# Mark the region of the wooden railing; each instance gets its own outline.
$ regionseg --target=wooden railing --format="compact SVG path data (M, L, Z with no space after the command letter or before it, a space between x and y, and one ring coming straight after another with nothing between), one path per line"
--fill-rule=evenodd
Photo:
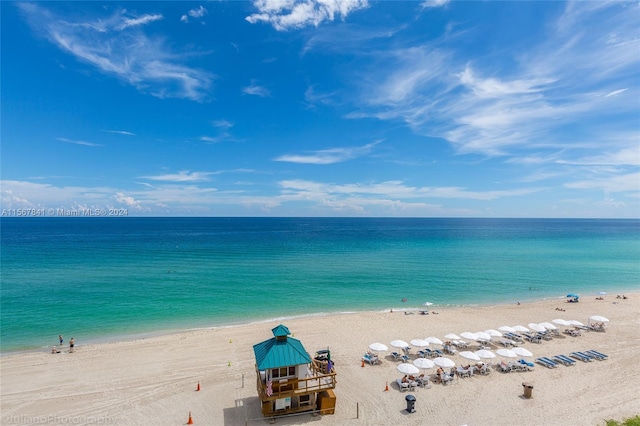
M267 383L262 381L260 373L256 367L257 381L257 389L259 397L263 401L272 400L289 397L296 395L298 396L313 393L317 393L326 390L336 388L336 374L333 368L331 373L324 374L317 372L312 369L313 376L302 378L293 378L285 379L281 382L277 379L272 380L272 395L268 396L266 391L267 389Z

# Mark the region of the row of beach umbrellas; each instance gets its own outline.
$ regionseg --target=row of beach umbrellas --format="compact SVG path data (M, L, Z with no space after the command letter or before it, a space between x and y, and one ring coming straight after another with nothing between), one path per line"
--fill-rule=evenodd
M471 340L489 340L493 337L502 337L502 332L521 332L554 330L558 328L552 323L563 326L585 326L580 321L574 320L555 319L550 322L534 323L529 323L528 328L521 325L511 326L502 326L495 330L491 329L476 333L464 332L459 335L452 333L443 336L448 339L457 340L464 338ZM498 349L495 353L485 349L481 349L474 352L470 351L463 351L458 354L463 358L475 361L494 358L498 355L509 358L534 356L529 350L521 347L516 347L511 349L504 348ZM400 363L396 369L405 374L417 374L422 369L428 369L437 366L444 368L455 367L455 361L445 357L437 357L432 360L425 358L418 358L411 363ZM443 344L441 340L435 337L428 337L424 339L411 339L411 345L418 347L427 347L430 343ZM390 342L391 346L399 348L405 348L411 346L406 342L400 339ZM387 351L388 347L381 343L372 343L369 348L374 351ZM589 321L610 322L607 318L597 315L589 317Z

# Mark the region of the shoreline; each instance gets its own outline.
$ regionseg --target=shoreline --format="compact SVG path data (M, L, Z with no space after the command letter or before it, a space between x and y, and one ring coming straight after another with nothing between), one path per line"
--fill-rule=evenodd
M601 302L585 295L577 305L549 299L527 303L455 308L435 307L439 315L404 315L402 311L386 312L363 312L304 317L186 331L128 341L76 345L76 353L51 354L39 352L6 355L0 359L2 424L24 424L29 419L51 416L62 421L81 423L92 417L96 423L125 425L184 424L191 411L197 424L266 424L261 415L256 393L253 345L272 337L271 329L281 323L285 324L310 353L329 347L337 368L336 413L318 418L307 415L276 421L283 425L306 424L315 418L326 425L383 425L401 422L410 425L424 424L425 419L433 424L512 425L514 412L523 413L517 420L520 425L602 425L605 419L630 417L640 413L640 403L633 389L640 378L636 356L640 351L640 337L637 332L640 316L640 293L625 293L629 299L623 300L607 294ZM388 352L381 354L382 365L361 367L361 357L371 343L378 341L386 344L395 339L409 340L429 336L443 337L448 333L474 332L502 326L547 321L557 318L576 319L586 324L590 315L603 315L611 320L605 333L587 332L580 337L561 336L548 342L522 345L538 356L551 356L576 350L596 349L609 355L610 359L549 370L536 363L534 371L503 374L495 371L490 375L457 380L450 386L432 384L432 388L415 391L417 413L409 415L404 411L406 394L395 388L395 379L401 376ZM530 400L521 397L523 381L534 383L534 398ZM467 364L465 359L455 354L452 358L456 363ZM195 392L196 382L202 384L203 392ZM356 404L361 418L356 419ZM567 310L560 313L556 306ZM384 392L386 382L390 389Z
M504 301L470 304L437 304L427 307L421 306L417 307L413 305L407 306L388 307L383 309L339 311L333 312L320 312L298 315L271 317L260 319L253 319L241 322L230 322L225 324L199 325L190 327L164 328L155 329L144 332L108 335L83 340L77 347L83 345L95 345L110 344L129 341L144 340L151 338L194 332L201 330L209 330L249 326L282 321L289 321L307 318L326 317L372 313L384 313L392 310L399 313L404 311L416 313L427 308L431 310L437 309L442 310L465 308L498 307L520 303L524 305L538 302L553 301L565 303L566 296L549 296L540 298L522 298L518 300L508 302ZM49 352L53 343L48 345L41 345L23 349L12 349L0 352L0 358L18 354ZM632 290L616 290L608 293L605 297L615 299L614 293L640 295ZM599 293L583 293L582 298L591 297L596 298Z

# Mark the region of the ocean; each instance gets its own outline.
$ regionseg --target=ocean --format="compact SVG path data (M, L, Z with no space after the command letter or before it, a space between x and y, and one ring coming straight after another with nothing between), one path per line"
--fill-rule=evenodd
M4 354L16 351L42 350L57 343L57 335L74 336L79 345L196 328L222 326L296 316L360 311L421 309L424 302L434 303L433 309L444 306L495 304L563 297L568 293L578 293L585 297L603 292L616 293L640 290L640 220L328 218L1 218L0 223L0 351Z

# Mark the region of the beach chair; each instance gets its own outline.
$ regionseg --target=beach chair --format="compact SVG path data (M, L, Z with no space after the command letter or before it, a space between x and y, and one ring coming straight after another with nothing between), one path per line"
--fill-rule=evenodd
M503 361L502 360L498 366L499 370L504 373L507 373L512 371L511 367L505 362Z
M524 366L518 362L512 361L507 364L511 371L522 371L526 369L525 366Z
M367 353L365 353L363 357L363 360L367 362L371 365L374 365L380 363L379 358L375 355Z
M584 362L590 362L594 360L595 359L581 352L571 352L571 356Z
M557 355L553 357L553 359L567 366L575 365L575 361L572 359L564 355Z
M410 388L410 384L408 383L403 383L401 378L396 379L399 389L401 392L408 391Z
M446 373L442 373L440 378L443 385L446 385L450 383L453 383L454 377L455 376Z
M531 371L533 370L535 366L533 363L529 362L524 359L520 359L518 362L524 367L523 370L527 371Z
M402 355L401 358L404 363L408 363L410 360L410 358L406 355Z
M424 378L419 378L418 377L417 382L419 386L426 389L430 389L431 388L431 384L429 382L429 378L426 376L422 377Z
M537 362L543 365L548 368L554 368L558 366L558 364L549 359L545 357L539 357L541 358L537 358L536 361Z
M394 360L397 361L399 360L400 356L400 354L396 352L391 352L391 356L393 356Z
M602 353L595 350L588 350L583 352L599 360L604 360L608 358L608 355Z

